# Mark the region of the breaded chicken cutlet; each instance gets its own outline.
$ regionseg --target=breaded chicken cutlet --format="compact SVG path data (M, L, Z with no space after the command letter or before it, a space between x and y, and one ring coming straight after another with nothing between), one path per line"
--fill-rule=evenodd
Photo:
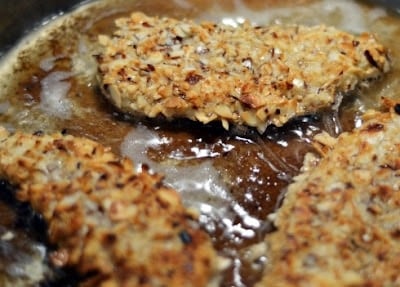
M118 158L106 148L90 140L60 135L35 135L16 133L11 135L1 127L0 134L0 176L18 187L17 196L20 200L29 202L36 211L42 214L48 225L48 235L51 242L57 245L59 250L53 257L55 263L75 268L85 279L81 286L218 286L218 275L226 261L217 256L206 233L199 229L192 213L185 209L178 194L173 190L162 185L161 176L144 171L137 174L130 160Z
M106 96L115 106L124 112L153 118L162 115L167 119L178 118L186 118L203 123L220 120L227 130L230 124L255 127L262 133L269 124L280 126L287 122L292 117L314 112L319 109L332 106L338 94L348 92L388 71L390 66L386 49L369 33L355 36L331 27L319 26L312 27L298 26L252 26L248 21L236 27L206 22L199 25L189 20L179 20L168 18L149 17L141 13L134 13L129 17L116 20L117 29L112 36L99 36L101 51L97 56L100 85Z
M278 231L267 236L269 252L269 262L263 279L257 286L295 287L325 286L400 286L400 274L398 270L400 260L400 115L392 112L384 114L371 114L362 127L350 133L344 133L336 140L324 138L320 136L319 140L325 144L326 155L318 162L310 159L302 172L289 187L282 206L277 212L275 223ZM400 105L396 109L400 114Z

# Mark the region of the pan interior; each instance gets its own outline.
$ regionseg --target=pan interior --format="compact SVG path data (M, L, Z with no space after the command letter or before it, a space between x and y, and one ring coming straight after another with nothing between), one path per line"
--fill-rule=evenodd
M88 137L112 148L115 153L132 158L140 170L140 163L147 163L154 171L166 174L165 182L179 191L186 205L200 210L200 223L213 239L214 244L221 254L232 259L232 267L225 273L222 286L252 286L260 278L265 261L263 237L274 229L267 219L277 208L287 186L299 171L305 154L313 150L312 137L323 130L334 136L360 125L362 114L369 108L379 109L379 99L384 96L399 100L400 68L398 57L400 42L392 39L400 39L400 19L381 8L354 1L310 1L304 0L290 1L224 0L217 4L212 0L136 1L111 1L105 0L83 4L71 13L56 17L31 33L13 50L2 58L0 65L0 123L10 130L37 131L49 133L62 131L74 135ZM100 93L95 75L96 67L93 55L97 52L96 42L98 34L110 34L115 29L114 20L133 11L141 11L151 15L192 18L198 21L209 20L235 26L246 18L259 25L275 23L291 23L308 25L327 24L356 34L366 31L375 33L381 42L390 49L393 60L392 71L378 82L354 92L337 110L327 110L317 114L297 118L281 128L272 126L262 135L251 129L225 131L219 124L202 125L183 120L168 122L145 120L124 115L113 109ZM8 251L0 255L2 261L21 269L28 261L38 276L28 276L29 272L16 273L0 266L0 281L3 286L11 286L42 283L69 286L76 283L64 281L66 275L51 264L52 248L36 231L39 224L45 231L45 225L32 210L29 216L23 215L14 199L0 201L0 237L0 250ZM27 247L17 257L12 251L22 244ZM14 189L3 182L3 193L12 194ZM38 224L28 221L36 215Z

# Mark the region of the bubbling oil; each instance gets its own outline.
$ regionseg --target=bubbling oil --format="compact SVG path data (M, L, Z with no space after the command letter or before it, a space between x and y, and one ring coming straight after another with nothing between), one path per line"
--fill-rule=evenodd
M96 64L94 58L97 52L96 42L98 34L110 34L115 29L114 20L133 11L141 11L150 15L162 15L180 18L192 18L198 21L210 20L236 26L247 18L259 26L272 23L313 25L318 24L332 25L353 33L372 32L391 50L391 57L396 60L400 45L394 40L400 36L400 20L383 9L348 0L330 1L326 0L318 1L305 0L289 1L223 0L218 2L194 0L154 1L115 1L105 0L87 3L74 11L51 21L22 41L18 47L2 60L0 67L0 78L4 79L0 93L0 123L11 130L54 132L62 130L73 135L88 137L112 148L114 152L132 158L139 170L143 162L156 172L165 174L165 183L175 188L181 195L186 206L195 208L200 212L199 220L201 225L210 235L216 248L221 255L232 259L232 267L225 272L222 286L253 286L260 278L264 264L267 259L264 237L274 229L268 218L278 208L286 187L299 172L305 154L313 151L312 141L314 135L322 131L327 131L334 136L358 126L362 121L361 115L369 108L379 108L379 99L383 96L399 99L397 92L400 86L399 61L393 60L393 71L378 83L362 89L344 99L339 109L322 111L317 114L296 118L280 129L271 125L263 135L251 129L226 131L217 124L203 125L183 120L164 123L134 118L121 114L110 106L99 91L96 79Z

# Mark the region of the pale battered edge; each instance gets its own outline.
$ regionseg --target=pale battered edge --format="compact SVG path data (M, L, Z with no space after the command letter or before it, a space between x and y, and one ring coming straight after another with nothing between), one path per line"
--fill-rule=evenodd
M293 117L314 112L319 109L332 106L337 95L354 89L360 85L378 77L389 70L390 64L387 50L370 34L366 33L356 36L338 30L332 27L318 26L311 27L301 26L253 26L247 21L235 28L225 25L206 22L197 24L189 20L178 20L170 18L149 17L137 11L129 17L116 20L117 29L112 36L99 36L99 43L103 49L97 56L100 85L106 96L115 106L124 112L153 118L162 115L167 119L186 118L203 123L220 120L226 129L231 124L255 127L262 133L269 124L280 126Z
M21 200L29 202L36 211L43 215L49 227L48 232L50 241L59 247L55 260L61 265L73 267L83 276L91 274L80 286L218 286L221 271L228 263L217 255L207 234L201 230L195 221L193 213L185 209L177 192L164 186L160 175L153 175L146 171L136 173L132 163L127 159L120 159L107 148L90 140L57 134L51 135L33 135L20 133L10 134L2 127L0 133L0 176L18 187L17 197Z
M321 144L326 153L319 163L310 157L302 174L297 177L294 183L290 185L282 206L277 212L275 223L277 231L266 237L269 253L269 261L263 279L256 287L267 286L285 287L292 286L400 286L400 224L400 115L393 111L389 113L370 113L362 127L350 133L344 133L336 140L325 139L320 136ZM400 104L395 108L400 114Z

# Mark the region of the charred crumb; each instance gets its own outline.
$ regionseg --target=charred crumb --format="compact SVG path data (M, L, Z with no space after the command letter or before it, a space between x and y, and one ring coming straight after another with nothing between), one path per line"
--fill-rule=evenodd
M203 79L203 76L196 74L192 72L188 74L185 80L187 82L191 85L195 85L196 84L201 80Z
M375 60L370 51L368 50L367 49L364 53L365 56L369 63L373 66L380 70L381 68Z
M394 106L394 110L396 113L396 114L400 115L400 103L399 103Z
M191 244L192 242L192 238L190 234L185 230L184 230L179 233L179 236L182 242L186 245Z
M365 127L365 130L369 132L378 132L384 129L385 126L383 124L379 123L373 123L369 124L369 125Z

